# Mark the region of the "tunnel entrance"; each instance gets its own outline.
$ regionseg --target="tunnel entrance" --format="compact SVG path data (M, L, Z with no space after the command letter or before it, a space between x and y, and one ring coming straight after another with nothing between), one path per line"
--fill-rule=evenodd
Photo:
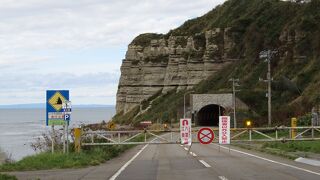
M218 126L219 124L219 112L220 114L220 115L224 115L224 111L225 109L221 106L215 104L212 104L205 106L202 108L200 110L197 114L197 121L196 125L201 126Z

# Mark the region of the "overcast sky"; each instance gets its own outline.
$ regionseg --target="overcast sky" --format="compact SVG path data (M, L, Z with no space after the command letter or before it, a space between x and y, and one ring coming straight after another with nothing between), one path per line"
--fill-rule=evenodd
M51 89L63 89L70 90L70 97L74 104L115 104L117 87L120 74L121 60L124 58L127 46L135 36L147 32L167 33L171 29L178 27L186 20L201 16L225 0L75 0L0 0L0 104L45 103L45 91Z

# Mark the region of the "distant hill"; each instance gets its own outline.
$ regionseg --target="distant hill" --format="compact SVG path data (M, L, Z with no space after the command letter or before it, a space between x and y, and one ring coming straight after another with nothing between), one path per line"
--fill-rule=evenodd
M272 116L276 125L289 124L291 117L298 117L310 112L312 108L320 106L320 95L319 91L320 81L320 0L303 1L256 0L228 0L223 4L218 6L202 16L194 19L187 20L183 25L164 34L147 33L137 36L130 44L121 68L121 76L117 96L117 115L113 118L117 122L127 124L132 123L137 124L141 121L149 120L169 123L183 116L184 96L186 89L192 90L195 94L225 93L233 91L229 79L238 77L241 91L237 92L237 97L250 107L250 112L237 112L238 119L252 118L257 119L257 123L263 124L268 117L266 92L268 85L260 80L266 79L267 69L267 64L258 54L264 50L275 50L271 61L272 89ZM141 109L146 109L144 113L140 113Z
M0 109L42 109L46 108L46 104L44 103L33 103L31 104L22 104L4 105L0 105ZM108 105L92 104L83 104L79 105L73 105L73 108L113 108L116 106L112 105Z

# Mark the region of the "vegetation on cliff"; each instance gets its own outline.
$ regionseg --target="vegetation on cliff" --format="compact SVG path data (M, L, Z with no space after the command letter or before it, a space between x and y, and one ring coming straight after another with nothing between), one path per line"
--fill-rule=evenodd
M272 49L278 51L277 55L272 59L271 63L272 75L274 80L272 84L273 95L273 117L275 124L287 124L290 117L295 116L300 116L311 110L312 107L318 105L320 100L320 94L317 88L320 84L320 58L320 0L313 0L308 3L297 3L274 0L229 0L201 17L186 21L181 27L170 31L165 35L148 34L138 36L132 43L143 45L147 44L152 39L163 38L167 38L171 35L182 36L198 36L208 30L215 28L230 28L230 32L235 45L230 52L232 57L241 59L226 67L194 87L195 93L231 92L231 84L227 81L233 77L240 79L241 91L236 95L248 105L257 114L262 124L266 119L267 111L266 84L259 81L259 77L265 78L267 70L267 63L259 58L259 52L265 49ZM177 93L173 90L152 102L152 107L145 113L135 118L134 123L144 120L150 120L155 121L160 119L164 122L169 122L173 119L176 120L182 116L184 90ZM129 122L137 114L132 112L130 117L126 116L123 120ZM199 41L200 46L204 46L203 42ZM121 114L116 117L122 120Z

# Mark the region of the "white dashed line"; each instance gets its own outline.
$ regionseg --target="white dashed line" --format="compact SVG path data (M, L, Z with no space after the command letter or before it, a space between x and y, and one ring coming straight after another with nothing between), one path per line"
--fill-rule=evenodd
M194 154L196 153L190 152L190 156L191 155L195 157L198 155Z
M184 147L185 150L188 151L188 148Z
M204 166L208 168L211 167L210 165L203 160L199 160Z
M222 180L228 180L226 177L222 176L217 176Z

